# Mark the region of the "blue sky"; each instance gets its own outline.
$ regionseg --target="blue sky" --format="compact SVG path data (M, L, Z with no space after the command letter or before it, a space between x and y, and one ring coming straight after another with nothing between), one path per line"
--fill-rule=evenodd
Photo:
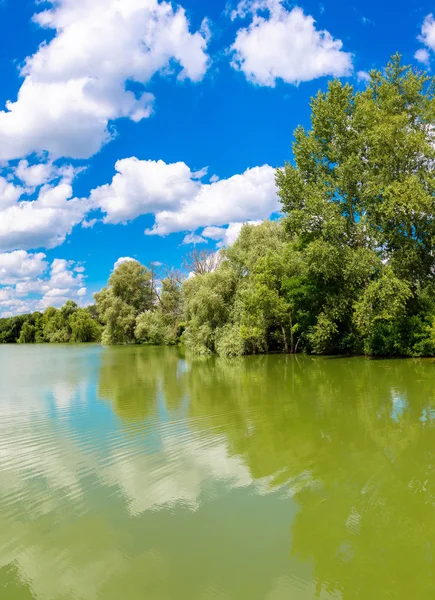
M298 124L309 125L309 99L335 75L361 88L370 69L384 67L390 55L399 50L406 62L430 69L435 51L435 25L431 3L329 2L306 1L295 5L282 0L243 0L239 2L182 0L182 4L145 0L3 0L0 5L0 64L2 76L0 100L0 317L63 304L69 297L85 305L105 283L118 258L133 257L146 264L154 261L177 266L194 241L212 249L233 242L243 222L272 218L280 210L273 179L274 168L291 159L292 132Z

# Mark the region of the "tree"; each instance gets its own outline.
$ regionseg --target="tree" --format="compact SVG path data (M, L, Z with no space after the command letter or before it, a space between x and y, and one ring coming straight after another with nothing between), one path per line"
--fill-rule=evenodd
M21 329L26 321L27 315L22 315L13 317L0 319L0 343L16 343L20 335Z
M152 308L154 304L154 295L152 287L152 279L150 271L137 261L129 261L118 266L109 279L109 285L95 295L96 305L100 319L105 326L102 337L103 343L108 345L115 344L126 344L135 342L134 331L138 315Z
M100 324L94 319L93 319L88 310L81 308L77 308L69 318L69 325L71 329L71 343L77 343L96 342L101 340L102 328Z
M60 310L54 307L48 307L43 314L43 333L45 341L52 343L67 343L70 341L71 333L66 315ZM68 314L70 308L67 308L66 313Z
M178 343L182 330L181 324L183 302L180 276L176 273L169 273L167 277L161 282L161 288L156 290L157 300L157 304L154 309L146 311L138 316L136 322L135 336L138 341L149 342L155 344L159 344L172 345Z
M78 307L77 303L71 300L67 300L64 306L60 309L63 319L64 319L66 323L70 318L73 314L74 315L76 311L77 313Z
M16 343L24 344L35 343L35 326L28 321L26 321L21 329L20 335Z
M185 256L183 261L184 267L188 273L192 273L194 275L203 275L214 271L218 268L222 261L223 256L220 251L211 251L206 249L202 250L197 250L196 248Z
M259 226L245 225L234 245L223 252L223 260L215 272L195 276L184 283L185 329L183 340L188 346L200 352L215 352L227 356L266 351L270 349L294 351L295 347L290 309L283 284L284 278L297 270L293 257L293 244L289 243L280 222L266 222Z
M237 281L234 272L223 265L217 271L189 278L183 284L184 306L184 319L186 327L182 337L183 342L194 351L201 354L206 354L216 351L216 342L221 329L229 322L234 301Z
M114 297L118 298L133 308L135 312L139 313L152 307L154 300L154 296L151 281L151 272L137 261L130 261L120 264L109 278L109 285Z
M435 240L435 214L433 210L433 199L435 191L435 83L426 74L418 73L401 64L400 56L395 55L384 72L372 71L367 89L356 93L352 87L337 80L330 83L327 92L320 92L312 102L311 130L307 131L300 127L295 131L294 162L277 171L278 191L286 217L285 222L289 235L298 241L310 280L317 291L316 323L308 337L311 348L317 351L355 351L360 348L359 327L353 317L361 312L360 296L371 283L381 277L388 264L391 274L407 284L412 293L407 297L404 311L409 318L422 311L421 294L424 287L431 285L435 271L435 254L431 251ZM413 340L404 340L393 346L412 352Z

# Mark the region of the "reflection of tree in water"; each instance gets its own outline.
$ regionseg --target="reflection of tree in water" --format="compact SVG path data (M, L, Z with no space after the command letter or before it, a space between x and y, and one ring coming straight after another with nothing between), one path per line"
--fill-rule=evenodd
M160 393L168 409L175 410L180 406L184 395L183 378L179 376L180 372L181 355L172 349L163 347L143 347L128 346L105 348L102 354L99 381L99 396L112 402L116 414L123 419L131 421L142 421L157 414L157 406Z
M250 358L235 362L216 360L201 363L194 361L188 377L192 416L197 426L226 433L231 452L242 457L254 478L266 478L270 488L281 486L295 497L300 509L292 526L292 555L299 560L313 562L318 591L337 592L344 598L432 598L435 590L433 565L435 537L435 456L434 429L429 419L435 406L435 375L433 361L371 361L360 359L321 359L269 356Z

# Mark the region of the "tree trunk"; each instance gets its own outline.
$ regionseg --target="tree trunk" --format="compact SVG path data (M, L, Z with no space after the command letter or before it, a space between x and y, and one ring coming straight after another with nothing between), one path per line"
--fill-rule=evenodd
M298 339L295 346L294 353L295 354L297 354L299 344L300 340L300 338L298 338Z
M293 325L292 316L292 312L290 309L290 332L291 352L292 354L296 353L294 351L294 342Z
M284 325L281 322L281 325L283 336L285 353L289 354L289 349L288 344L287 337Z

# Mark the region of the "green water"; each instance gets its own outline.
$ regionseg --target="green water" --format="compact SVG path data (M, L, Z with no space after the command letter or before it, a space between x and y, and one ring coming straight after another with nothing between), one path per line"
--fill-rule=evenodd
M435 361L340 359L277 356L251 357L239 361L193 360L175 349L141 348L103 349L97 346L0 346L0 600L187 600L431 599L435 598Z

